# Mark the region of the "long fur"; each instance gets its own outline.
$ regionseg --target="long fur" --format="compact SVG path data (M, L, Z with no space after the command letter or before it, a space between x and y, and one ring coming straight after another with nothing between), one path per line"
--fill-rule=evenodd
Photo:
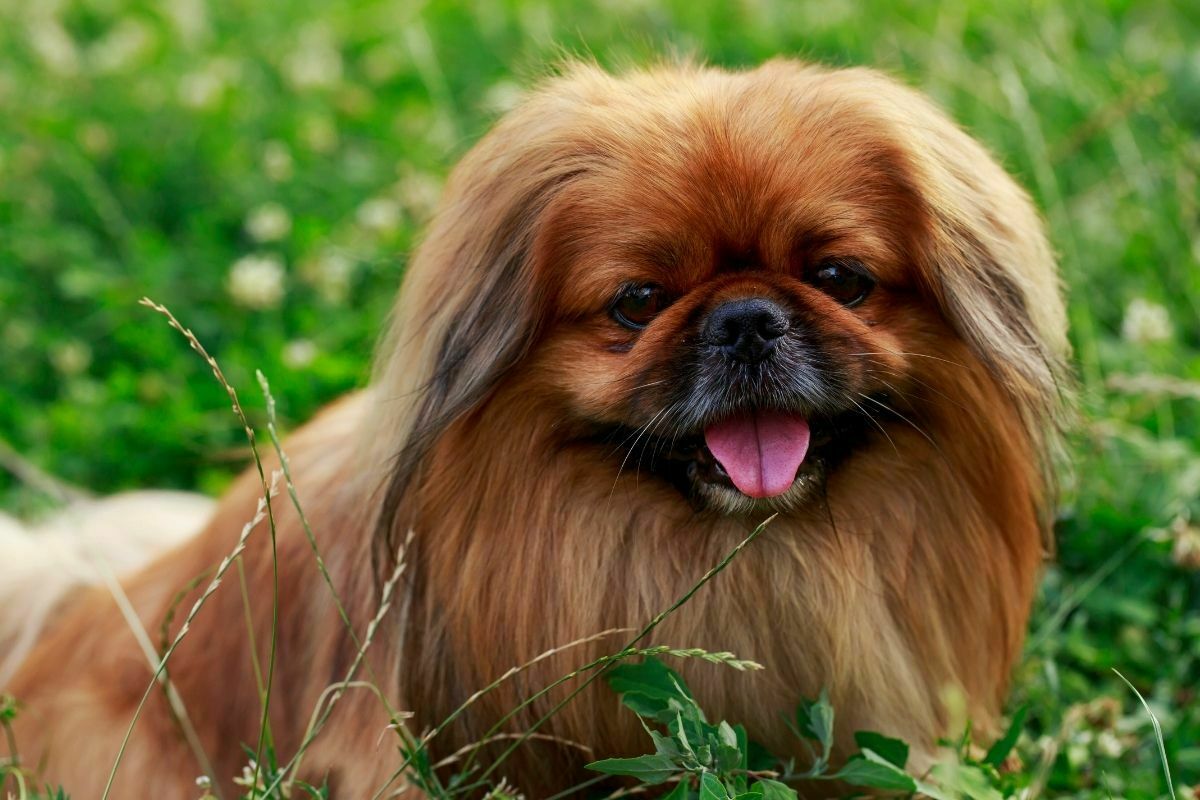
M81 587L105 584L107 576L119 577L131 574L154 558L200 531L216 503L200 495L165 491L145 491L120 494L100 500L81 500L30 527L0 513L0 552L5 556L4 579L0 586L0 644L0 685L4 684L21 664L56 608Z
M629 351L593 307L631 263L653 261L700 281L725 262L759 261L782 287L789 262L833 241L851 244L884 275L870 320L834 311L813 323L855 380L888 381L905 405L825 480L822 496L781 516L718 580L657 629L658 642L731 651L769 667L750 676L685 663L684 674L713 715L741 721L776 753L797 749L779 715L826 686L837 709L839 748L861 727L901 736L928 762L947 723L946 692L960 692L980 736L994 733L1011 668L1020 651L1053 501L1048 471L1062 397L1067 349L1055 264L1029 199L979 146L920 95L868 70L831 70L779 60L747 73L686 66L615 76L580 65L544 85L479 143L454 170L439 212L406 277L371 388L332 407L285 443L302 502L351 619L363 631L405 532L415 532L399 603L367 655L370 674L395 707L415 713L414 729L435 724L477 688L547 649L610 627L642 624L671 603L755 525L753 516L695 512L673 489L586 442L589 422L625 420L658 395L637 385L657 378L693 307L681 300ZM16 729L23 757L79 796L97 795L150 671L105 592L84 589L52 622L7 688L26 704ZM260 665L267 662L273 575L268 534L258 530L244 555L248 604L233 580L215 592L170 663L169 674L220 777L237 775L262 713L244 616L250 608ZM294 753L318 695L343 675L355 652L318 574L296 513L275 501L281 618L271 719L277 753ZM369 796L396 764L379 701L368 692L350 692L305 758L305 774L346 797ZM203 533L134 575L124 587L148 629L158 629L183 587L228 554L262 491L256 473L245 475L226 497ZM199 769L163 699L155 693L130 742L114 796L191 797ZM636 753L645 735L609 692L595 686L551 719L542 731L607 754ZM610 640L551 657L479 702L435 742L442 755L474 740L529 692L619 643ZM584 757L567 744L539 739L501 770L535 797L575 783ZM559 693L519 715L510 726L519 731L550 709ZM712 284L730 292L758 278L738 272Z

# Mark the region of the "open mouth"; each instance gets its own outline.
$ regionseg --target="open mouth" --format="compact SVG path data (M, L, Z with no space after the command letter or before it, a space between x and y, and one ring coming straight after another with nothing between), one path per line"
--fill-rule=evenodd
M805 417L795 413L752 409L711 422L700 430L674 435L623 427L609 430L604 438L610 450L616 444L622 470L642 475L649 473L671 484L696 506L716 505L729 509L792 505L798 484L811 483L852 450L863 437L866 419L854 411L831 417Z
M781 495L792 486L808 452L811 439L811 429L807 419L799 415L780 411L752 410L706 426L704 432L705 448L714 456L716 464L739 491L749 497L763 499Z

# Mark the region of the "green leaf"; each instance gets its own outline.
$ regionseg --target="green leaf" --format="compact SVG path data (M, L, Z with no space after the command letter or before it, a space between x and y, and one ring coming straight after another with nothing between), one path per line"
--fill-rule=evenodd
M875 732L865 731L859 731L854 734L855 740L861 750L872 750L892 764L902 769L905 767L909 752L909 747L904 741L886 736Z
M655 745L656 754L678 761L683 754L675 740L656 731L649 731L651 738Z
M944 789L942 794L957 798L964 796L973 800L1003 800L1003 794L994 787L987 774L981 768L967 764L940 763L932 767L931 778Z
M916 790L915 780L893 764L871 750L865 749L858 755L851 758L833 777L854 785L896 791L912 792Z
M656 658L651 656L638 663L621 663L611 669L607 676L607 681L612 689L621 694L633 692L649 697L667 699L672 697L691 700L693 696L680 675Z
M748 740L743 751L746 755L746 762L744 768L757 771L764 771L774 769L780 761L765 747L754 740Z
M800 731L805 735L821 743L823 754L823 759L827 759L833 743L834 717L834 711L828 699L827 691L822 689L818 699L814 701L803 699L797 711L797 721Z
M682 712L677 712L667 724L668 732L685 746L688 751L698 753L701 748L705 748L711 739L714 743L718 741L718 731L716 727L693 715L686 715Z
M1014 714L1008 728L1002 737L992 744L983 759L983 763L998 767L1004 762L1015 745L1023 727L1029 708L1027 704L1018 708Z
M706 772L701 775L700 783L699 800L729 800L728 794L724 786L721 782L713 773Z
M718 733L721 743L736 749L739 744L737 735L732 726L726 721L721 721L718 727Z
M780 782L773 780L765 779L755 783L751 786L752 791L757 791L761 793L763 800L798 800L798 794L795 790Z
M662 800L689 800L691 793L689 782L681 779L669 793L662 798Z
M939 786L925 782L917 779L916 783L918 793L933 800L961 800L957 794L950 794L946 792Z
M695 709L695 713L700 713L690 691L679 675L655 657L648 657L639 663L624 663L616 665L609 673L606 679L612 689L621 695L622 703L642 717L665 723L669 722L677 711Z
M742 752L735 747L730 747L724 744L718 744L716 750L716 767L719 772L725 774L739 768L742 761Z
M679 770L675 763L669 758L659 755L645 755L635 758L613 758L590 763L585 768L606 774L635 777L647 784L657 784L665 781Z
M751 790L734 795L733 800L763 800L762 794L757 791Z

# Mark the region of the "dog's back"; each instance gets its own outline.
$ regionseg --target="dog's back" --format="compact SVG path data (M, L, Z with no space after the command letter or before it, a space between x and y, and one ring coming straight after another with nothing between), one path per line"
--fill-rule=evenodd
M0 687L4 686L27 654L61 602L75 587L103 583L107 575L120 576L128 574L198 531L213 510L213 501L200 495L167 491L145 491L120 494L102 500L78 502L35 524L26 526L12 517L0 513L0 563L4 564L0 592Z

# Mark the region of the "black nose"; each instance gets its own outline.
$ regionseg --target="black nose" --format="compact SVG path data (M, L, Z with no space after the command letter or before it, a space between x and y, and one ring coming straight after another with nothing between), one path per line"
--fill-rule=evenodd
M756 363L766 357L774 347L778 339L789 329L789 317L782 307L767 298L757 297L734 300L724 303L709 314L702 336L709 343L734 359L747 363Z

